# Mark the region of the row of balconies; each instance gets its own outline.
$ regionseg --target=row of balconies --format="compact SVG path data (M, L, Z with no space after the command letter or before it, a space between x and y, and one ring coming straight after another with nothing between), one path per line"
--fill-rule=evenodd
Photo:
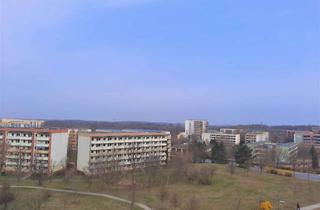
M22 148L21 149L19 148L9 147L7 151L10 152L16 152L27 153L31 153L32 149L31 151L31 148L26 149Z
M24 162L20 163L12 161L7 161L4 163L8 166L19 166L17 165L26 166L31 166L31 162Z
M44 147L48 148L50 146L48 144L44 144L38 143L34 146L37 147Z
M119 162L116 162L120 165L124 165L139 164L145 164L151 161L148 160L150 159L142 158L135 158L133 162L132 159L119 160ZM90 161L90 166L96 167L100 167L107 166L107 164L112 164L112 162L107 162L113 160L98 160L96 161ZM165 161L167 159L166 156L162 156L164 157L160 157L160 161Z
M18 152L25 153L30 153L32 152L31 148L26 149L12 148L8 148L7 152L16 153L20 153ZM48 154L49 152L49 150L38 150L36 149L35 148L34 153L43 154Z
M147 157L157 156L166 155L166 151L159 151L155 152L152 152L148 153L142 152L144 153L130 153L132 154L125 153L109 154L90 154L90 158L92 159L97 158L106 158L110 157L112 159L116 157L132 157L132 155L138 156L142 156L140 155Z
M30 136L13 136L7 135L7 139L10 140L32 140L32 136L28 137Z
M147 149L143 149L145 148L141 149L142 148L138 149L134 150L122 149L116 149L109 151L111 150L95 149L91 149L91 154L95 154L96 152L96 154L103 153L108 154L125 153L130 153L145 152L149 152L162 151L166 151L169 149L166 147L157 147L159 148Z
M50 138L48 137L42 137L38 136L34 138L38 141L49 141Z
M99 144L114 143L136 143L151 142L149 143L155 142L159 142L164 141L162 142L167 142L167 139L159 139L151 140L153 139L143 140L136 140L130 139L132 140L91 140L91 143L95 144Z
M41 162L41 160L48 161L49 158L47 157L35 157L36 160L40 160Z
M12 135L8 134L7 137L8 140L31 140L34 138L31 136L20 136ZM48 137L41 136L43 137L39 136L35 136L35 140L39 140L48 141L50 139L48 135ZM0 137L4 137L2 136L4 135L0 136Z
M167 146L167 144L165 143L161 143L163 144L159 144L147 145L147 144L134 146L128 145L129 146L123 145L119 145L121 146L115 145L111 145L105 144L105 146L101 145L103 146L99 146L93 145L91 146L91 150L99 150L103 149L101 150L110 149L138 149L142 147L152 147Z
M16 155L8 155L5 157L13 159L20 159L18 158L25 159L31 159L31 155L20 155L22 156Z
M32 143L17 142L9 142L9 145L12 146L18 146L31 147L32 145Z
M92 137L92 140L97 141L101 140L106 141L114 140L118 141L127 140L153 140L162 139L166 139L165 136L151 136L137 137L133 136L131 137Z

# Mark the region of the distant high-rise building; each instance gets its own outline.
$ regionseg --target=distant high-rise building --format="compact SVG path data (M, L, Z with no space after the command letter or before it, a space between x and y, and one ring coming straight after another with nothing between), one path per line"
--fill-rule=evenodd
M185 132L187 136L196 135L200 136L203 134L201 133L206 133L208 128L208 121L204 120L186 120L185 123Z
M43 127L45 121L41 120L37 120L19 119L13 119L3 118L1 119L0 120L0 127L18 128L39 128Z

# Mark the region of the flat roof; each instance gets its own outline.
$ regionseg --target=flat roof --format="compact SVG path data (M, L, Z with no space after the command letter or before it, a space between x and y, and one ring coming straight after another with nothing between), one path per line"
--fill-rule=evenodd
M122 132L79 132L79 135L81 135L95 137L104 137L102 136L111 137L117 136L121 137L126 136L126 137L131 136L157 136L170 135L170 132L163 131L153 132L144 132L138 131L134 132L130 131L132 132L120 131Z
M57 133L61 133L68 132L68 129L57 129L41 128L14 128L9 127L5 128L0 128L0 131L15 132L40 132Z

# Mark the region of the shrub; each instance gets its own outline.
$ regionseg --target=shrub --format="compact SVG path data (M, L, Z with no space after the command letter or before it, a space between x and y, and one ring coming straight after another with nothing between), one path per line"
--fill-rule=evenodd
M285 176L290 177L292 177L293 176L291 172L285 172Z
M273 169L272 168L269 172L269 173L277 175L278 174L277 170Z
M200 168L194 168L188 171L187 178L189 182L196 183L202 185L211 185L212 183L212 177L214 173L214 169L212 167L204 166Z
M277 169L268 168L266 171L267 171L267 173L278 175L290 177L294 176L293 175L293 173L292 172L287 170Z

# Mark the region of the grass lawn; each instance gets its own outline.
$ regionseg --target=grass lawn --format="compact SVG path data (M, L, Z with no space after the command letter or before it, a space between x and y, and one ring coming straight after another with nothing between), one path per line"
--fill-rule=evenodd
M50 197L46 200L42 202L38 199L46 191L39 190L19 189L15 189L11 191L15 194L15 200L10 204L8 209L17 210L99 210L103 209L125 210L129 209L129 205L116 201L111 200L111 199L80 195L74 194L58 193L54 192L50 192ZM135 210L139 210L136 207Z
M157 209L169 209L184 210L190 207L190 199L194 197L193 203L197 203L198 208L193 210L256 210L260 200L268 200L272 202L274 209L278 209L278 204L282 201L279 209L286 210L294 210L297 202L304 206L320 202L320 183L300 180L295 178L248 171L237 168L232 176L228 171L225 165L217 165L209 164L205 166L216 168L212 180L212 184L207 186L203 185L179 183L169 185L167 189L167 196L160 201L160 192L163 186L157 186L150 188L145 188L139 187L136 200ZM54 193L50 200L43 209L63 209L62 205L66 197L69 207L65 209L116 209L128 209L128 205L107 199L85 196L58 194ZM57 188L76 189L86 191L101 192L105 192L125 198L130 198L130 191L127 182L126 177L120 186L116 187L107 186L95 181L89 183L82 177L76 176L68 182L65 182L60 179L54 179L51 181L46 181L45 186ZM179 207L174 208L171 201L174 194L178 194ZM35 182L30 180L24 180L22 184L35 184ZM193 167L200 167L205 165L193 165ZM25 190L17 192L24 194ZM1 177L0 181L6 179ZM34 190L33 193L38 193Z
M260 174L257 172L248 172L242 169L237 168L235 174L231 175L224 165L214 165L216 172L212 179L212 185L206 186L186 184L176 184L169 187L169 194L177 193L182 201L181 207L175 209L185 209L190 198L195 197L198 201L199 205L198 209L205 210L254 210L258 209L259 200L268 200L272 202L274 209L278 209L278 205L280 200L285 202L281 202L279 209L288 210L296 209L296 203L299 202L301 206L305 206L320 202L320 182L310 182L296 179L296 178L267 174L266 173ZM163 202L159 202L157 198L159 194L159 188L155 188L151 190L140 190L139 195L140 201L151 206L159 207L163 206L167 209L174 209L170 205L170 198Z

